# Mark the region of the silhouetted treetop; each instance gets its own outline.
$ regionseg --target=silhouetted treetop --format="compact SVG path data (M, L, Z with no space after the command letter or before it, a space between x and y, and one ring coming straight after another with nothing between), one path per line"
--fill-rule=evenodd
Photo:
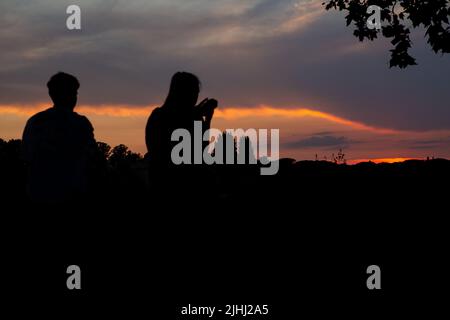
M110 147L107 143L101 142L97 142L97 152L100 158L103 160L107 161L109 158L111 154L111 145Z
M368 6L375 5L381 7L381 32L384 37L391 39L391 42L394 47L391 51L390 67L394 67L405 68L411 65L416 65L416 59L409 54L409 50L412 46L412 42L410 38L410 27L415 28L422 27L426 29L425 36L428 43L434 52L443 54L450 52L450 37L449 14L450 16L449 0L330 0L323 3L327 11L333 9L341 11L347 11L346 20L347 26L353 24L355 28L354 34L362 42L364 39L373 40L377 38L380 30L368 28L367 19L371 15L367 13Z
M8 141L6 141L2 139L0 139L0 164L3 164L3 162L8 162L12 163L18 161L22 161L22 157L21 155L22 149L21 140L16 139L12 139Z
M127 166L127 167L133 164L142 159L142 157L140 154L130 151L126 145L120 144L112 149L109 156L109 160L110 164L114 167L123 166ZM108 146L104 146L104 150L105 152Z

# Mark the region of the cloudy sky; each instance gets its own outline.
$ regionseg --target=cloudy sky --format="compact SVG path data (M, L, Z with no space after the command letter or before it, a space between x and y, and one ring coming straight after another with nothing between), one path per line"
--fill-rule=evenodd
M320 0L62 0L1 0L0 8L0 137L7 139L20 137L26 119L35 112L51 106L45 85L51 75L60 70L76 75L81 83L78 112L87 115L96 128L96 138L114 145L123 143L144 154L144 126L151 109L163 103L172 73L182 70L196 73L203 82L202 97L216 97L221 104L213 124L217 128L280 128L282 156L306 159L329 156L343 147L348 159L450 157L450 90L449 86L450 56L434 55L426 44L423 29L413 33L414 48L412 52L420 65L406 70L388 69L390 43L385 38L372 43L359 43L346 26L342 13L324 11ZM66 8L72 4L80 5L82 30L67 30L66 25Z

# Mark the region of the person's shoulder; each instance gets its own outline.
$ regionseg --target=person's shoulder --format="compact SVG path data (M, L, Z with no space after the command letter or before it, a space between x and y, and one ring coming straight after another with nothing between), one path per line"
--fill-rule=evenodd
M148 120L150 122L154 123L158 123L162 121L166 118L166 113L165 108L161 107L157 107L152 111Z
M73 115L78 121L86 123L90 123L89 119L85 116L77 113L78 112L73 112Z
M90 130L93 130L93 127L90 121L86 116L78 114L79 113L73 112L74 117L76 118L78 123L82 126Z
M151 113L150 117L159 117L163 116L165 112L164 109L165 108L160 107L156 107Z
M49 116L53 113L54 109L55 108L51 107L39 112L33 115L30 119L34 119L33 120L45 118Z
M27 122L28 125L31 125L42 122L46 120L51 117L52 111L53 113L53 108L49 108L47 109L39 112L30 117Z

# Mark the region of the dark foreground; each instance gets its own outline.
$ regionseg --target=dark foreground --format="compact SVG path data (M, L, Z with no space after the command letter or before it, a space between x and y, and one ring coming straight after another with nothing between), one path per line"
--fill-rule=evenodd
M282 160L279 174L271 177L259 177L252 168L217 169L214 183L202 187L193 182L196 189L186 199L178 189L169 195L156 195L149 190L140 164L109 169L107 181L89 202L51 207L31 205L24 195L24 174L11 158L8 169L2 171L2 240L2 305L17 315L46 314L47 318L64 319L75 316L79 318L107 318L114 316L126 319L205 319L209 316L181 316L181 307L189 305L224 307L228 304L269 304L269 316L230 317L216 314L212 319L286 319L342 317L360 319L416 315L431 318L447 309L450 266L448 262L448 202L450 174L450 160L411 161L400 164L378 165L367 163L351 166L322 162L298 162ZM66 268L73 263L81 267L82 290L73 292L66 288ZM381 269L381 290L368 291L366 268L377 264Z

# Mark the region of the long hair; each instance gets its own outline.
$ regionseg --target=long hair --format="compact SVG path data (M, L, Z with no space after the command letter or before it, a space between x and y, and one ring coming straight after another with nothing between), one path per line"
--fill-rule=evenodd
M191 73L185 72L177 72L172 76L169 92L164 104L163 107L178 108L187 106L188 107L192 107L196 104L198 97L200 91L201 85L200 81L197 76Z

